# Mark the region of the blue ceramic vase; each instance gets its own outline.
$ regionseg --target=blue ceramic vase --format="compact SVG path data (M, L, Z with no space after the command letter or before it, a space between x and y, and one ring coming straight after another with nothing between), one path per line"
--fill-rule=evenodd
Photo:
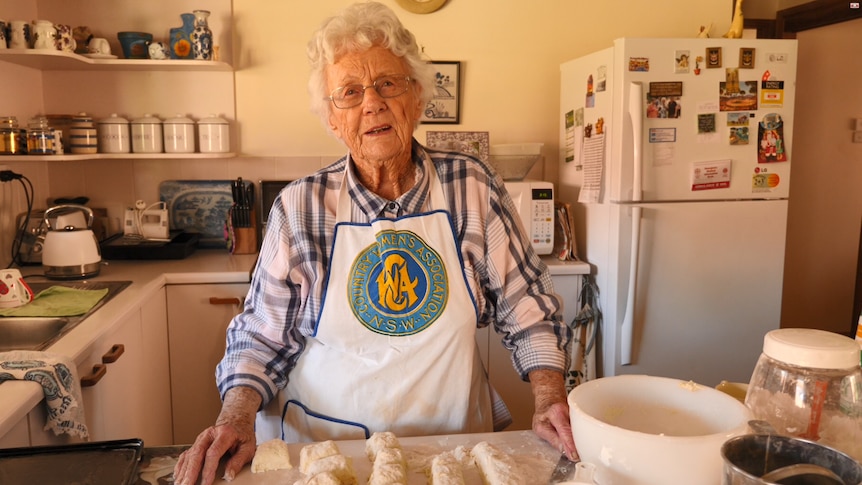
M183 13L180 16L184 24L180 27L170 29L170 55L171 59L193 59L192 44L191 35L195 28L195 15L191 13Z
M213 40L212 32L208 25L208 17L211 12L204 10L194 10L194 28L191 37L193 52L193 58L197 60L212 60L213 54Z

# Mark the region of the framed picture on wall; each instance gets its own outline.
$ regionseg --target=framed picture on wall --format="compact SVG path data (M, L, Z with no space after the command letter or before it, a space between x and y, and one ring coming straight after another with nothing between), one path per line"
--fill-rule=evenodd
M461 78L460 71L461 63L457 61L431 61L435 69L435 83L433 96L426 106L420 121L425 124L460 124L460 90Z

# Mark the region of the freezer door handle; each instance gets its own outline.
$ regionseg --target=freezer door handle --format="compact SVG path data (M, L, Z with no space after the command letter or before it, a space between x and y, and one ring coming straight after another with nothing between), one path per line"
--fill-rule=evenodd
M639 247L642 207L636 206L632 208L632 225L630 255L629 264L630 264L629 279L627 287L627 292L626 305L620 329L620 365L628 365L632 364L632 352L634 332L634 316L636 299L639 261Z
M643 164L643 128L644 102L643 85L639 82L631 82L629 86L629 91L628 110L627 114L630 119L632 128L633 157L632 162L632 201L636 202L642 200L643 194L642 186Z

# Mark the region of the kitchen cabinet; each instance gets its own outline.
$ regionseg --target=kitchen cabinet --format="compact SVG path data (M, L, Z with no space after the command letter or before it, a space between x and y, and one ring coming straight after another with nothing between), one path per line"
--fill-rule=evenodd
M144 2L97 0L86 2L69 2L65 0L0 0L0 9L6 19L43 19L73 26L88 26L95 36L108 39L112 54L118 55L119 59L91 59L77 54L46 50L0 50L0 85L10 86L3 115L16 116L22 129L35 114L72 114L86 111L97 120L116 113L130 120L150 113L164 119L180 113L197 120L215 113L235 122L235 95L232 56L232 0L211 0L204 5L192 0L156 0ZM182 25L180 14L204 7L211 11L209 22L219 54L219 61L124 59L116 34L120 31L143 31L152 33L156 41L169 42L169 29ZM197 154L115 154L38 156L28 155L5 156L7 160L48 160L57 161L108 158L176 159L181 158L228 158L234 153ZM236 147L236 135L230 145Z
M82 397L91 441L141 438L149 446L172 445L172 422L170 402L170 380L167 329L166 291L162 288L149 297L139 309L130 313L110 332L96 341L85 358L78 366L79 377L83 380L91 378L93 385L82 388Z
M225 348L225 331L232 317L239 312L249 287L247 283L167 285L167 303L170 355L171 392L172 400L174 443L179 444L192 444L199 433L214 423L221 408L221 400L215 381L215 368L223 356Z

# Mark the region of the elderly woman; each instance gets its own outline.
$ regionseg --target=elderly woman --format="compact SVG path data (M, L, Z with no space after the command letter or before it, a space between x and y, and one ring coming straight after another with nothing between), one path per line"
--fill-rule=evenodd
M202 432L174 470L177 483L212 483L220 457L230 453L224 475L230 479L253 457L257 443L277 436L290 442L362 438L375 431L391 431L400 436L492 431L505 425L507 410L491 390L475 344L476 328L492 324L512 352L515 369L530 382L535 398L534 431L555 447L572 454L575 450L569 423L564 380L571 331L560 321L560 303L545 267L530 246L500 177L483 163L467 155L425 149L412 136L433 89L433 72L420 56L415 39L386 6L371 2L352 5L324 23L307 47L313 70L309 84L314 107L329 130L347 146L348 154L330 166L287 186L275 201L244 311L233 319L228 330L226 353L216 372L224 406L214 426Z

